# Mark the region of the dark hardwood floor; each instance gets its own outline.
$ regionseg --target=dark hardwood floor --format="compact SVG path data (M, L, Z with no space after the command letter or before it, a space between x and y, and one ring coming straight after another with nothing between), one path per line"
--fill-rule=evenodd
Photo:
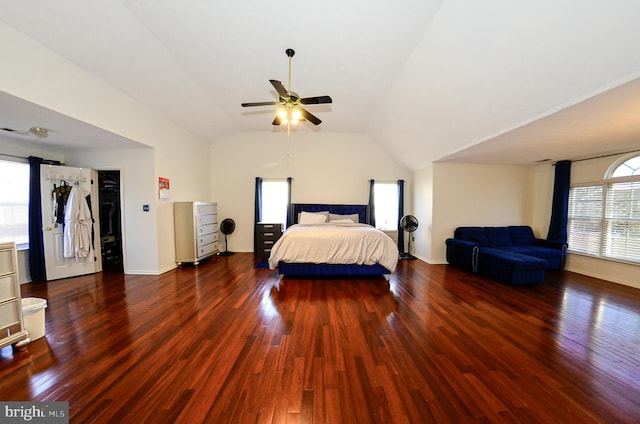
M239 253L194 266L181 268L158 276L129 276L106 273L22 286L23 296L47 298L46 337L32 342L27 351L14 353L10 346L0 350L0 400L69 401L71 423L311 423L460 423L471 422L578 423L640 422L640 291L568 272L549 272L545 284L533 286L509 286L443 265L429 265L421 261L402 261L391 279L283 279L269 269L255 269L253 254Z

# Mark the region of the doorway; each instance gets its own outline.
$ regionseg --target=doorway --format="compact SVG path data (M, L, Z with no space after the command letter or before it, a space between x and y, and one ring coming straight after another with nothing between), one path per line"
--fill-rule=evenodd
M99 208L102 260L102 266L104 271L110 271L123 272L122 226L121 219L120 171L116 170L98 170L98 176L99 198Z
M47 280L53 280L98 272L102 269L100 248L94 241L100 237L99 228L76 225L81 221L86 222L90 215L95 222L99 220L93 212L98 206L98 189L94 183L98 173L94 169L44 164L40 168L40 173L42 224L42 233L44 252L44 263ZM72 214L64 216L69 202L72 206ZM66 225L67 221L75 221L75 225Z

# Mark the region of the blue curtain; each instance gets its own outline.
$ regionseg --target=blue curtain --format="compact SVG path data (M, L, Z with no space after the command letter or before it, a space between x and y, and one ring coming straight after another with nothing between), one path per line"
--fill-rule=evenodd
M262 204L262 177L256 177L255 182L255 199L254 214L255 218L254 231L254 252L258 252L257 245L257 236L256 238L257 223L261 222L262 218L261 216Z
M398 202L398 246L399 252L404 253L405 246L404 239L404 231L401 226L400 223L401 218L404 216L404 180L397 180Z
M569 196L571 161L566 160L555 163L555 173L552 206L552 211L547 239L566 243L567 239L568 200Z
M28 224L29 246L29 268L31 281L46 281L45 254L42 230L43 226L42 218L41 197L41 179L40 164L46 164L61 165L60 161L45 160L39 157L30 156L28 159L30 167L29 200L29 208L28 213L29 219Z
M372 178L369 182L370 183L369 192L369 200L368 204L369 208L369 224L375 227L376 223L375 222L375 205L374 190L375 182Z
M288 227L293 224L294 220L293 212L292 197L292 178L288 176L287 180L288 192L287 206L286 227Z

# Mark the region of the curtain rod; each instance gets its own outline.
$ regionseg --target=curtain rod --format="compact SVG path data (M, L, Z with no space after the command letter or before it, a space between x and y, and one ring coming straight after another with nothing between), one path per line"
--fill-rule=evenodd
M21 159L25 161L29 162L29 158L33 156L26 157L5 153L0 153L0 158L5 157L10 158ZM65 163L57 160L46 159L42 158L42 164L56 165L60 165L65 166Z
M631 153L640 152L640 150L632 150L630 151L607 154L591 157L573 160L570 161L573 162L577 162L590 160L608 157L614 156L623 155Z
M24 157L16 155L8 154L4 153L0 153L0 156L10 157L20 159L28 160L28 157Z

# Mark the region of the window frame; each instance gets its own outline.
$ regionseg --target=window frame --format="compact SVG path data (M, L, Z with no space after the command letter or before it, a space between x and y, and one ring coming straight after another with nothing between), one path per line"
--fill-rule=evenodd
M400 219L398 207L398 183L389 181L374 181L374 213L377 215L374 217L375 221L375 228L384 231L397 231ZM383 202L379 198L379 194L375 189L382 186L395 186L395 195L392 204L395 209L396 217L395 221L391 227L382 227L381 217L377 216L379 212L382 208L379 206L381 202L388 205L388 202Z
M640 155L636 152L622 157L612 163L607 170L602 181L598 183L572 185L570 189L568 218L567 222L568 240L568 252L574 254L593 257L609 261L640 265L640 252L636 255L621 255L614 245L621 239L616 234L628 232L623 241L625 248L620 250L635 252L635 248L640 250L640 238L628 237L629 230L638 232L640 224L640 202L640 175L637 168L628 167L633 171L627 175L614 177L617 170L633 160L637 161ZM574 194L579 191L590 190L602 192L599 207L589 212L598 212L598 216L587 216L574 214L580 205L575 204ZM572 229L581 224L586 227L589 223L598 228L597 233L597 249L586 249L576 250L574 246L585 247L572 237L589 237L589 234L593 235L596 231L575 233ZM615 190L624 189L627 185L628 196L614 196ZM625 217L617 212L620 206L627 208L630 217ZM629 198L625 205L625 197Z
M26 199L26 203L21 203L19 204L26 207L26 216L27 222L26 237L26 241L6 240L2 240L0 242L4 242L15 241L18 250L25 250L29 248L29 230L28 226L29 218L29 181L30 175L29 164L27 160L25 159L0 154L0 162L10 163L24 165L26 169L27 176Z
M288 182L286 178L282 179L275 178L271 179L263 179L262 181L261 202L260 200L261 208L260 214L261 218L261 222L276 223L281 223L285 229L286 228L287 220L287 207L290 201L289 197L288 188ZM268 216L265 219L265 204L267 204L265 193L265 187L270 184L274 184L275 183L283 185L286 197L286 200L283 206L284 214L284 221L281 222L279 221L276 222Z

